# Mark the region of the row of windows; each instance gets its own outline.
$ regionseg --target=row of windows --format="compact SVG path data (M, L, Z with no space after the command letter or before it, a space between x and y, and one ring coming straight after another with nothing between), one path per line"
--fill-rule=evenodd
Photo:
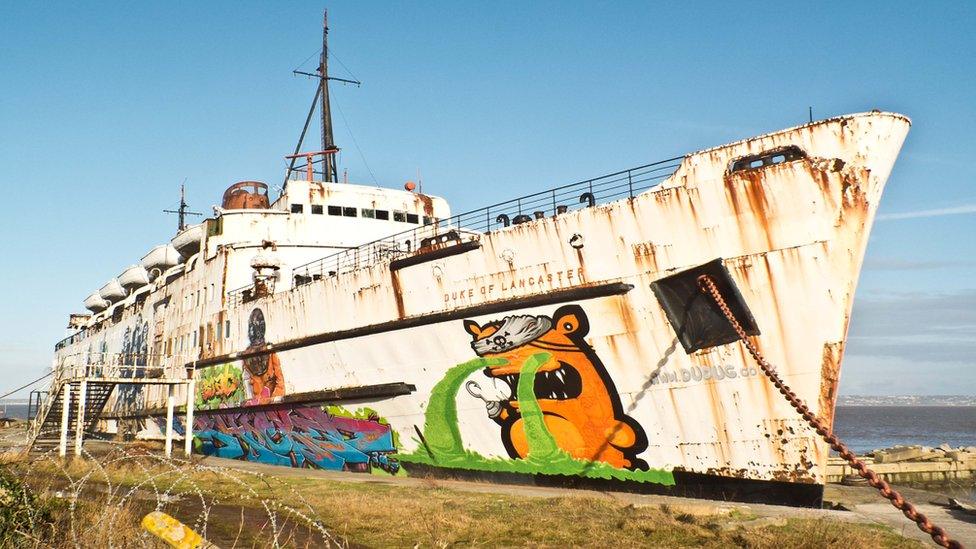
M183 310L187 311L199 306L201 303L213 301L216 297L215 284L210 284L210 285L184 296L183 305Z
M386 210L363 208L358 210L354 207L346 207L329 205L326 210L329 216L356 217L360 217L381 220L390 220L390 211ZM421 220L418 214L409 213L404 211L393 210L393 221L406 223L419 224ZM323 215L323 205L313 204L311 207L311 214ZM291 204L291 213L304 213L304 204ZM423 216L423 224L428 225L433 223L435 219L429 216Z
M189 352L197 346L199 341L206 339L207 340L217 340L230 338L230 320L226 320L222 325L219 321L216 325L216 338L214 338L214 326L211 322L206 325L206 330L202 325L199 329L199 332L195 331L168 339L166 343L165 355L170 356L174 354L181 354L185 352Z

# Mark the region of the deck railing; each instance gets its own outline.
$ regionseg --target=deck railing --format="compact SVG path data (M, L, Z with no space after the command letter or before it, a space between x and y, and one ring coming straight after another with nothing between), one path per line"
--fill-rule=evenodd
M62 357L54 372L54 382L66 380L75 380L83 378L98 378L122 380L129 379L164 378L171 379L186 378L185 364L192 358L181 355L168 355L149 353L93 353L75 353Z
M451 231L462 241L477 240L481 234L494 230L624 198L632 198L637 194L654 187L671 176L680 164L683 156L669 159L547 190L439 220L433 224L422 226L353 248L336 253L297 267L293 270L296 286L328 276L333 276L408 255L435 238ZM230 293L241 294L250 287L244 287Z

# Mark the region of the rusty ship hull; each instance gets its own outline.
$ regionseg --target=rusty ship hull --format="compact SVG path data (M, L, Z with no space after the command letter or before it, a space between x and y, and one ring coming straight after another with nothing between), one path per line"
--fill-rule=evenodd
M583 183L571 188L574 200L565 206L554 191L532 215L494 206L472 217L456 216L286 269L272 290L256 282L237 293L228 276L266 247L229 245L219 239L230 233L231 218L208 220L195 268L151 289L146 298L91 324L58 346L55 367L92 362L91 353L139 353L172 367L187 368L191 380L174 395L195 413L192 425L196 453L285 465L389 474L437 472L549 483L608 484L627 489L818 504L830 450L758 370L741 343L721 336L696 340L688 335L702 319L675 319L662 298L662 282L707 266L722 269L751 317L753 340L791 388L826 422L832 421L849 318L867 240L882 191L911 123L903 115L874 112L829 119L682 156L648 189L634 191L634 173L612 178L623 197L603 201ZM166 389L121 386L102 412L102 428L159 437L165 430ZM283 250L289 238L269 232L250 235L251 242L271 239ZM328 200L319 183L289 191ZM173 340L193 333L187 356L174 352ZM185 419L178 409L172 428L185 434ZM196 292L197 305L172 307ZM212 299L199 300L200 287L212 289ZM476 231L464 220L485 219Z

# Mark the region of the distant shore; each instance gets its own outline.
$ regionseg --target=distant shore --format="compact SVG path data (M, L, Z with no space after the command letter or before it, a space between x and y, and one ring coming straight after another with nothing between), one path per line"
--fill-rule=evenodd
M964 406L976 406L976 396L968 395L907 395L885 396L857 395L840 395L837 402L837 406L914 406L941 407Z

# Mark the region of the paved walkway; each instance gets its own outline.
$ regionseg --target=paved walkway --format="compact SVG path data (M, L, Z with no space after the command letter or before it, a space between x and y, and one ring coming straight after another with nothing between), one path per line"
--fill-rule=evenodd
M825 490L825 500L842 505L853 512L889 527L907 537L929 542L932 546L936 546L928 535L918 529L916 525L878 494L876 490L868 486L849 487L830 483ZM976 516L961 511L948 509L948 497L931 491L902 487L895 488L934 523L946 529L952 538L970 547L976 546Z

